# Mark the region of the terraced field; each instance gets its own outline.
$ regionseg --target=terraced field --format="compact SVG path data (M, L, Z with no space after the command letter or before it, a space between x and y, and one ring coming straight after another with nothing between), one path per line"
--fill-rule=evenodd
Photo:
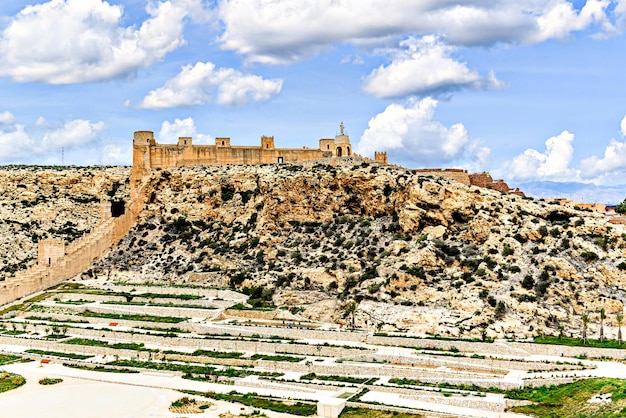
M546 345L507 341L471 341L421 338L404 334L390 335L354 330L343 330L332 324L310 322L287 310L253 309L247 302L247 296L233 291L195 286L168 286L139 283L117 283L105 280L85 280L67 282L23 302L5 308L0 323L0 347L4 352L48 364L64 365L63 371L81 370L101 376L140 375L149 385L154 374L170 376L172 388L202 392L256 394L253 398L271 397L280 404L280 398L300 399L311 405L337 397L353 408L394 408L403 413L419 413L431 416L461 413L472 416L489 416L503 413L521 403L518 388L571 383L589 376L606 376L626 370L621 361L625 353L620 350ZM616 395L615 408L621 408L621 397ZM526 406L522 410L528 413L533 408ZM355 409L347 409L346 414L353 414ZM607 403L597 406L606 409Z

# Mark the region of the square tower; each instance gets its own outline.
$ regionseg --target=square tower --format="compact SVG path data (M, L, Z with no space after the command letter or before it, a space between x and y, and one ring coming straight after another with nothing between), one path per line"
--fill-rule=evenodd
M274 143L274 136L262 136L261 139L261 145L262 149L273 149L275 148Z
M230 138L228 137L223 137L221 138L216 138L215 141L216 147L230 147Z

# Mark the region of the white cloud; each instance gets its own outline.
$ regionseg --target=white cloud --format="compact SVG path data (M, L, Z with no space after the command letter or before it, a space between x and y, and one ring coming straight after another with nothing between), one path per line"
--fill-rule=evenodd
M43 160L53 153L57 152L62 148L71 149L94 143L99 138L106 125L102 122L93 123L86 120L73 120L56 127L37 123L31 127L17 123L0 128L0 162L17 162L27 160L32 162L33 155Z
M44 127L49 126L49 122L42 116L41 116L36 120L35 125L39 127Z
M586 178L590 178L603 177L612 172L617 170L620 171L621 182L624 183L624 176L626 169L626 141L620 142L614 139L611 139L605 150L603 158L599 158L596 156L592 156L582 161L580 165L581 175Z
M457 61L451 57L454 48L444 44L437 36L429 35L418 39L411 37L400 43L401 49L393 51L392 63L387 66L381 66L373 71L366 79L364 85L365 91L378 97L401 97L409 95L417 95L421 96L447 92L464 88L480 89L490 87L501 87L502 83L497 80L493 74L486 78L471 70L463 63Z
M13 114L7 111L0 113L0 124L5 125L13 124L15 122L15 118Z
M498 175L507 179L526 180L574 181L578 176L577 171L569 167L573 157L574 149L572 143L575 135L567 131L564 131L558 135L550 138L545 142L546 148L544 152L540 152L534 149L528 149L511 160L504 163L500 169L495 171Z
M484 169L489 157L489 149L470 139L464 126L460 123L447 127L434 119L437 101L429 97L421 100L410 98L403 104L391 104L381 113L370 119L368 128L363 134L357 146L357 152L363 155L371 157L375 151L387 151L390 161L398 162L412 166L426 166L456 164L470 165Z
M231 106L236 105L240 106L253 102L262 102L267 101L280 93L283 81L278 79L265 79L259 76L244 74L231 68L221 68L217 69L213 63L198 62L194 65L188 65L183 67L177 76L167 81L164 86L150 92L142 101L138 107L142 108L161 109L174 107L200 105L210 103L215 90L215 102L221 105Z
M70 147L83 145L91 142L97 139L100 133L104 130L105 126L104 122L93 123L86 120L74 120L65 123L62 127L48 131L43 137L41 141L41 145L43 149L57 149L63 147Z
M621 134L622 136L626 136L626 117L625 115L620 124L620 128Z
M129 165L132 161L131 147L128 146L128 144L106 144L102 149L100 159L101 163L105 165Z
M213 139L210 135L200 134L197 131L194 119L190 117L185 119L175 119L174 122L164 121L162 124L158 139L159 143L176 143L179 137L192 137L194 144L213 144Z
M601 26L604 30L609 32L613 31L613 26L607 21L606 8L612 3L608 0L588 0L580 11L576 11L571 3L566 1L555 1L548 4L541 15L537 19L539 30L534 36L534 41L539 42L553 38L564 38L568 36L573 32L582 30L594 24Z
M512 0L490 1L407 0L391 2L384 0L276 0L252 1L224 0L218 4L218 14L225 28L219 40L224 48L246 56L248 61L275 64L296 62L340 43L373 44L407 36L442 35L451 45L492 45L498 43L515 43L540 42L552 38L562 38L576 31L590 29L602 32L611 28L606 14L609 0L588 0L580 10L574 8L569 1L561 0Z
M149 66L160 60L168 53L185 44L183 36L184 22L189 17L202 16L201 0L169 0L156 3L150 1L147 11L150 16L139 28L122 26L123 8L103 0L52 0L45 3L27 6L10 20L0 37L0 75L9 76L19 82L41 81L52 84L69 84L95 81L130 75L138 69Z

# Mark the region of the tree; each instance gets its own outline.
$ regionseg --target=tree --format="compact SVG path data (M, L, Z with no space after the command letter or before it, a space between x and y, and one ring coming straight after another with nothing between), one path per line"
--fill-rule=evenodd
M588 314L584 313L581 317L583 325L582 334L582 343L585 344L586 344L587 340L587 336L586 333L589 320L589 318Z
M623 313L618 311L616 319L618 324L618 333L617 337L618 341L618 344L621 345L622 341L622 336L621 327L623 320Z
M355 327L355 314L357 309L357 305L355 301L349 301L344 312L344 317L351 316L351 326L353 330Z
M616 207L615 212L619 214L626 214L626 200L625 198L623 202L616 205Z
M604 308L602 308L600 312L600 333L599 338L601 343L604 340L604 336L603 323L606 318L606 312Z

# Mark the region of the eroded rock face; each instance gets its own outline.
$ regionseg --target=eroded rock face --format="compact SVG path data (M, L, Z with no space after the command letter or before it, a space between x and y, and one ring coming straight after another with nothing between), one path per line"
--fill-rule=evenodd
M128 191L126 185L130 169L125 167L58 167L52 168L20 166L0 168L0 236L5 237L0 242L0 278L10 276L14 271L23 269L37 257L37 242L42 239L51 238L63 239L69 242L74 240L90 230L100 221L100 200L124 200L128 198Z
M560 333L578 335L581 329L580 314L589 312L593 322L601 308L606 308L605 334L613 332L616 311L621 311L626 295L624 289L626 246L624 235L609 225L601 215L565 208L429 176L421 176L396 167L350 161L340 164L277 165L185 168L153 171L145 180L146 205L137 225L108 256L85 275L106 275L118 280L184 282L194 274L193 281L203 280L247 289L257 303L267 302L299 308L306 317L348 324L351 319L345 312L349 301L357 301L356 325L384 331L404 329L420 333L467 337L495 336L516 337Z

